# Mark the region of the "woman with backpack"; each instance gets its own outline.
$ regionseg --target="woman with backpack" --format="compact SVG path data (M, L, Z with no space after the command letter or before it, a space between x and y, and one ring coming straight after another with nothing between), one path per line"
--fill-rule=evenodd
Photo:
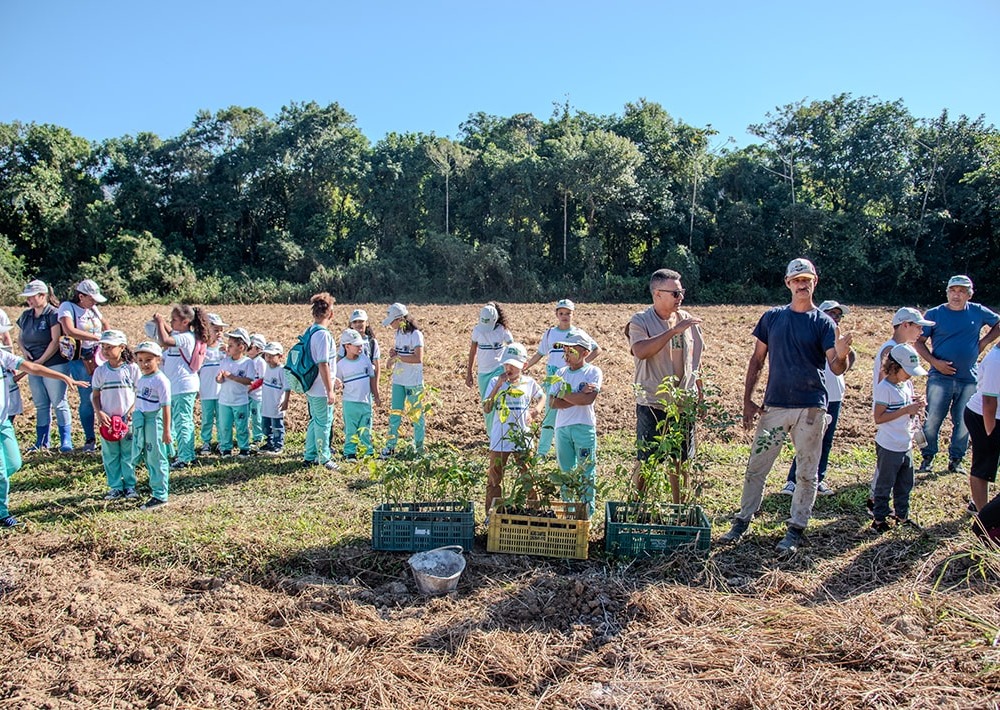
M169 324L159 313L152 316L157 330L157 338L164 349L162 370L171 384L171 434L175 457L169 468L180 469L191 465L195 457L195 438L194 403L200 388L200 378L198 373L204 361L210 334L210 326L206 311L182 304L172 307Z

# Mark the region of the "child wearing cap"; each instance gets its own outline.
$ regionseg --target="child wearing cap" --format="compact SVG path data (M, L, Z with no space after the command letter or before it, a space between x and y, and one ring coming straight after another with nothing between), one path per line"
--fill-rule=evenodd
M179 469L189 466L195 459L195 437L194 404L201 385L198 371L204 359L203 354L207 349L207 343L210 337L210 327L205 310L181 303L171 309L169 324L158 312L152 317L157 329L156 338L163 348L163 373L171 383L171 426L176 456L170 468ZM200 357L196 357L196 350L201 350Z
M262 388L264 375L267 365L263 357L263 350L267 343L265 336L259 333L255 333L250 335L250 346L246 355L254 363L255 377L249 389L249 403L251 439L251 445L260 445L265 442L265 435L263 429L261 405L263 396Z
M512 452L518 467L523 470L527 467L531 444L529 431L532 422L541 416L544 405L544 393L534 379L523 374L523 367L528 358L526 348L521 343L511 343L504 349L500 361L503 371L490 380L483 403L484 412L494 414L490 431L488 479L486 486L486 512L490 510L495 501L501 497L504 468Z
M924 398L914 395L912 376L925 376L928 372L922 368L916 351L910 344L900 344L893 347L886 359L884 367L885 377L874 390L874 421L877 427L875 440L877 456L872 529L879 534L889 529L889 498L893 499L894 518L898 524L914 525L909 519L909 500L914 477L912 446L914 430L920 426L919 418L924 408Z
M246 355L250 342L250 336L244 328L236 328L232 331L224 334L227 338L226 357L221 361L216 381L221 384L218 403L218 431L220 456L230 456L233 451L233 431L235 426L236 436L236 443L239 448L239 457L244 458L250 455L249 404L249 388L256 377L256 370L254 364Z
M579 471L585 484L583 498L590 516L594 511L596 462L596 419L594 403L603 383L603 374L600 368L586 362L586 356L591 352L592 342L589 337L581 333L572 333L560 342L567 365L556 372L557 381L552 384L549 394L549 407L556 410L555 433L556 454L559 467L564 473Z
M573 325L572 321L575 308L574 302L569 299L560 299L555 306L557 324L547 329L542 335L536 353L529 358L524 367L525 373L545 356L546 358L546 376L552 376L561 368L566 366L561 346L556 345L572 332L579 332L590 338L592 347L586 358L586 362L592 362L600 352L600 347L585 331ZM539 456L547 456L550 452L554 435L554 424L557 411L547 408L540 432L537 452Z
M0 387L0 527L12 527L19 524L16 518L10 514L7 506L9 489L9 476L21 468L22 460L14 430L9 417L9 402L7 387ZM63 382L68 386L89 387L89 382L76 380L65 374L14 355L6 350L0 348L0 369L26 372L31 375L57 379Z
M383 456L392 456L398 441L398 432L405 407L419 407L413 424L415 449L418 454L423 452L425 433L425 419L421 402L423 394L423 366L424 336L416 320L410 315L406 306L400 303L395 303L389 306L383 325L395 329L394 346L390 349L388 365L392 371L391 408L389 418L389 435L386 446L382 452Z
M342 409L344 429L343 456L349 460L357 458L359 442L362 446L362 455L372 454L371 429L373 403L380 405L375 368L368 355L364 353L364 340L362 335L354 329L346 329L341 334L339 344L346 354L337 360L334 385L337 390L342 392Z
M467 359L466 378L467 387L473 387L472 367L475 359L477 369L477 380L480 402L485 395L489 381L503 372L500 360L507 345L513 342L513 337L508 328L504 311L497 303L490 301L480 309L479 321L472 331L471 343ZM484 414L487 436L492 428L493 413L491 411Z
M127 431L136 403L136 387L142 375L138 365L134 363L134 355L127 345L127 339L123 331L109 330L102 333L99 345L105 362L96 369L92 378L92 397L96 420L103 440L101 452L108 488L104 500L111 501L123 498L137 500L135 468L132 452L132 441L123 437L122 427Z
M364 342L362 352L369 357L374 367L375 373L376 385L380 382L381 370L381 356L380 347L369 321L368 313L362 309L355 309L350 316L348 327L360 333ZM345 355L344 347L338 347L337 357L342 359Z
M285 433L285 424L284 419L290 397L290 385L283 367L283 346L278 342L267 342L262 350L262 356L266 364L263 376L261 409L262 427L265 443L259 452L269 455L279 455L283 452Z
M220 344L224 328L228 326L218 314L208 312L207 317L209 328L204 361L199 371L199 397L201 404L200 438L202 443L199 452L202 456L212 452L213 432L217 425L218 411L218 402L221 385L216 379L220 370L221 362L225 356L223 349Z
M169 380L160 369L162 358L162 347L153 341L142 341L135 347L134 352L141 375L136 386L135 416L133 426L132 457L133 465L137 465L140 459L144 459L147 468L152 497L139 508L144 511L154 511L168 504L169 492L169 450L172 443L171 426L171 388Z
M85 279L78 284L72 299L61 304L57 316L61 329L60 352L69 363L68 374L76 380L89 383L91 374L96 367L95 356L100 334L109 327L96 305L107 301L93 280ZM83 450L90 453L96 450L93 404L88 392L79 389L79 417L85 438ZM70 443L69 430L63 444Z

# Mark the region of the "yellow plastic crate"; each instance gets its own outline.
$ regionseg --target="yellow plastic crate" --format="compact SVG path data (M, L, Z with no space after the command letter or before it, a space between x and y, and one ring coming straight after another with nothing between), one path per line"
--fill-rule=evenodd
M590 519L579 520L575 518L577 510L586 504L560 501L550 504L557 517L497 513L495 507L491 510L487 541L487 551L493 552L555 557L566 559L588 559Z

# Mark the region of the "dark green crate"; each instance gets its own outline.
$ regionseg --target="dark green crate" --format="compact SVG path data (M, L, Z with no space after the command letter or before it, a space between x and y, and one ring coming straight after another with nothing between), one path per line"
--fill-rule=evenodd
M374 509L372 517L372 549L382 551L420 552L448 545L460 545L467 551L473 548L474 523L474 508L471 502L466 503L447 501L437 502L384 503Z
M710 546L711 528L709 520L700 506L662 503L643 504L607 501L606 506L605 533L605 549L607 553L622 556L635 556L670 553L686 549L701 555L707 555ZM623 522L627 519L641 522ZM637 517L638 510L643 513Z

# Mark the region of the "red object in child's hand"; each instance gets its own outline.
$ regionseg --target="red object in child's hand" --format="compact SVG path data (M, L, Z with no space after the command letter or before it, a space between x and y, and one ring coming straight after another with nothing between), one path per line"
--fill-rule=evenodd
M250 385L248 391L253 391L261 387L263 383L263 378L258 378L253 381Z

